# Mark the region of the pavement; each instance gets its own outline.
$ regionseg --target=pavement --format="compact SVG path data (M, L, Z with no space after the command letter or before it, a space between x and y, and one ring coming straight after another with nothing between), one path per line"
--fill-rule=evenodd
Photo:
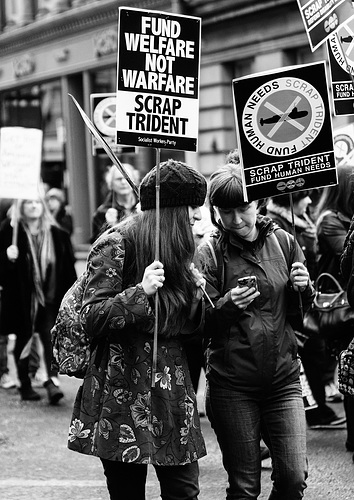
M59 406L50 406L47 401L45 389L41 387L37 389L43 397L39 402L22 402L16 389L0 390L0 500L109 500L101 465L99 459L82 455L68 450L66 445L68 427L75 395L81 383L78 379L60 376L61 386L65 395ZM335 430L308 430L309 479L305 496L306 500L354 500L354 466L351 453L345 451L346 428L343 427ZM200 460L200 492L199 500L220 500L225 498L226 475L222 466L221 457L215 436L206 417L201 419L208 455ZM263 461L262 476L262 492L258 500L267 500L271 487L271 459ZM146 500L159 500L159 487L152 466L148 474ZM203 379L198 394L198 406L203 410ZM343 403L332 405L339 414L343 414Z
M77 390L81 383L78 379L60 376L60 382L65 396L58 406L49 406L46 396L46 390L42 387L36 389L43 396L40 402L22 402L16 388L5 390L0 388L0 500L109 500L101 464L99 459L72 452L67 449L67 434L74 400ZM346 429L344 425L337 429L323 430L307 430L309 470L308 486L303 497L307 500L354 500L354 465L351 454L345 450ZM207 456L200 460L200 493L199 500L225 500L226 474L222 465L221 456L215 436L206 417L202 417L201 424L207 447ZM258 500L267 500L271 489L271 459L262 462L262 490ZM159 500L159 486L155 476L154 469L150 466L147 480L146 500ZM197 398L200 410L204 410L204 395L205 379L201 377ZM329 405L341 416L344 414L343 403ZM9 363L12 376L17 378L10 346ZM84 258L77 261L77 270L80 274L84 267Z

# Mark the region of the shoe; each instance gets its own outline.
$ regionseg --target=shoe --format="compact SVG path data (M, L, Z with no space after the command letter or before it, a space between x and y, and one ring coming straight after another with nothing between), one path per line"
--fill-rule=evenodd
M345 443L346 450L350 452L354 452L354 445L348 442Z
M342 394L339 391L337 387L334 382L330 382L332 383L326 385L325 388L326 398L326 402L333 403L342 402L344 398Z
M39 394L31 388L33 387L30 387L26 388L20 388L19 391L21 395L21 399L25 401L39 401L41 398L40 394Z
M316 422L309 424L309 428L312 429L334 429L343 428L343 426L346 422L346 417L342 417L334 416L336 417L325 418L325 417L320 420L320 421L316 423Z
M4 389L10 389L16 387L16 383L13 380L8 373L5 373L1 376L0 381L0 387Z
M49 402L52 405L56 405L64 396L63 392L54 384L53 380L50 379L43 384L43 385L46 389L48 394Z
M43 387L44 382L47 380L47 375L42 372L38 370L37 372L30 374L31 383L32 387L37 387L35 388L42 387Z

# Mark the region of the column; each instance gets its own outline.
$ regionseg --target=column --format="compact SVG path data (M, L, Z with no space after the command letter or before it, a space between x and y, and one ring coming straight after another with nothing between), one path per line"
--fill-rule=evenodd
M33 18L33 10L32 3L27 0L5 0L5 30L23 26L32 22Z

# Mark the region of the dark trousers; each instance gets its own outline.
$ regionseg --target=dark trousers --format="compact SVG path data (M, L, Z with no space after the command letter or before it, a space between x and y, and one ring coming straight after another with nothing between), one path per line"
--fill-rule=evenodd
M143 464L138 464L126 463L101 459L111 500L125 500L129 499L140 500L145 500L145 489L148 466ZM160 485L162 500L197 500L199 492L199 485L198 481L199 473L199 466L197 461L188 464L177 466L154 466Z
M39 307L35 323L34 330L39 333L44 352L44 359L49 378L58 374L51 369L52 351L51 335L50 331L54 324L57 311L55 307L48 305L45 307ZM29 370L29 365L30 345L27 350L27 344L32 339L28 336L19 334L17 337L14 352L14 356L17 364L18 376L22 388L28 388L30 385ZM24 356L24 349L26 346L26 353Z
M260 439L261 434L270 451L273 470L272 475L273 487L268 500L298 500L303 498L303 493L306 487L307 469L306 446L306 423L300 383L297 381L275 391L243 392L208 383L206 394L206 405L207 415L216 434L222 454L223 465L228 475L229 486L226 491L226 500L252 500L258 498L261 488L261 472Z
M195 338L191 340L186 340L183 345L185 350L189 369L192 383L195 393L197 393L198 389L199 381L202 369L205 369L205 364L203 346L201 338Z

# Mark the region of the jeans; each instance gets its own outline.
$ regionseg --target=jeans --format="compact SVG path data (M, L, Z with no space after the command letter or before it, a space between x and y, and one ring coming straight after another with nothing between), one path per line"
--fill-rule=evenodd
M303 492L306 487L307 469L306 446L306 423L300 382L296 382L271 392L261 391L254 393L244 393L240 391L230 390L208 383L206 395L206 407L207 415L216 434L222 454L223 464L228 476L229 485L226 490L226 500L257 499L260 493L261 475L260 440L261 436L270 450L273 470L272 475L273 487L268 500L295 500L303 498Z
M129 499L140 500L145 500L145 488L148 466L144 464L135 464L101 459L106 477L107 485L111 500L125 500ZM185 465L175 466L162 466L154 465L155 470L160 484L162 500L197 500L199 492L199 485L198 481L199 473L199 466L197 461Z

